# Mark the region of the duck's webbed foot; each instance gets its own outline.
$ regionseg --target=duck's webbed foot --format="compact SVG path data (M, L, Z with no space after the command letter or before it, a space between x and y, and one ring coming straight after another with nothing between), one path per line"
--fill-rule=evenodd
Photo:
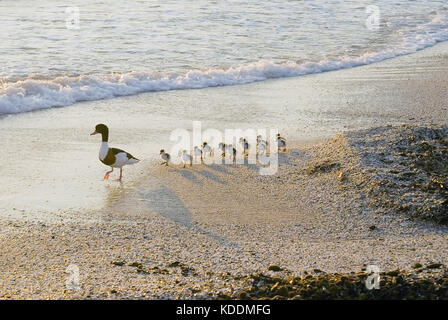
M113 171L113 167L112 170L107 172L106 173L104 177L104 180L108 180L110 173L114 172Z

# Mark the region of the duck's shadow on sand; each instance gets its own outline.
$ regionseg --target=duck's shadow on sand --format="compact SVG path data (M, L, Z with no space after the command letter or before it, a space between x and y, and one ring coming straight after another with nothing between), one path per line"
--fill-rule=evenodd
M226 182L221 179L215 174L212 172L205 170L198 170L200 171L195 171L199 174L203 176L220 184L226 184Z
M241 246L211 232L205 230L193 224L193 219L190 211L172 189L165 185L161 185L147 192L140 192L139 197L150 210L171 221L182 227L198 232L205 235L221 245L229 247L239 247ZM215 182L223 185L227 183L214 172L226 175L230 175L234 174L233 169L242 165L259 173L260 165L251 163L245 158L244 163L228 164L209 164L195 165L192 167L180 168L176 168L172 172L179 175L197 185L204 186L203 179L198 178L201 176ZM297 149L293 149L286 153L278 153L278 164L289 164L298 159L306 159L307 157L303 152Z
M150 210L165 218L170 220L180 226L203 234L219 244L230 248L242 247L238 244L230 241L220 236L194 225L191 213L178 196L169 188L166 186L162 185L148 192L140 192L139 196L141 201L143 201Z

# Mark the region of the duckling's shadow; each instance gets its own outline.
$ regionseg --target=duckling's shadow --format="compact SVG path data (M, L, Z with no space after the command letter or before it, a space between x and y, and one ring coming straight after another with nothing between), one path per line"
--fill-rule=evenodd
M227 183L218 177L218 176L211 172L206 170L198 170L197 173L203 176L220 184L225 184Z
M259 173L260 172L260 168L263 167L263 164L259 162L258 158L257 157L253 158L251 157L246 156L238 158L237 159L235 165L238 166L243 166L257 173Z
M289 151L272 153L267 156L268 158L263 161L270 160L268 159L276 156L278 160L278 164L284 164L291 165L293 161L297 160L298 159L305 159L309 157L305 153L298 149L290 149Z
M206 168L207 168L220 172L224 174L229 174L229 171L226 169L225 164L205 164Z
M299 149L290 149L289 154L290 157L299 158L305 158L303 159L309 158L309 155L308 155L304 152Z
M289 165L295 158L286 153L278 153L278 163L280 164L284 164Z
M277 160L278 165L284 164L293 166L297 166L294 162L301 158L303 160L308 158L309 156L305 154L305 153L298 149L291 149L290 151L284 152L268 153L268 155L257 155L256 162L254 164L254 159L250 159L246 157L242 159L238 159L237 165L242 165L249 169L259 173L261 168L271 164Z
M244 163L239 165L244 165L245 167L254 171L258 173L260 170L261 165L257 163L249 163L249 161L247 161L247 158Z
M201 170L192 170L181 168L183 169L177 169L175 172L182 176L184 178L189 180L195 184L199 185L203 185L203 183L195 174L195 173L209 179L221 184L226 184L226 182L221 179L215 174L212 172L203 169ZM222 169L223 172L228 173L227 169ZM204 167L208 168L211 166L206 166ZM221 170L216 170L219 171Z
M193 172L193 171L186 169L182 168L175 171L174 172L179 174L180 175L184 178L189 180L194 183L199 185L203 185L202 181L199 180Z
M240 245L232 242L220 236L194 225L191 213L178 196L169 188L166 186L162 185L148 192L139 192L140 200L144 202L148 208L163 217L170 220L180 226L200 233L205 235L221 245L234 248L236 247L240 247Z
M282 152L279 153L279 164L282 164L293 165L293 162L299 160L305 160L309 158L309 156L302 151L298 149L290 149L289 151L284 153Z

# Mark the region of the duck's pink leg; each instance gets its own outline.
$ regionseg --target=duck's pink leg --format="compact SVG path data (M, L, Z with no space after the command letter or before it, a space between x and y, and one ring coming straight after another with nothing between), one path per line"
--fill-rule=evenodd
M111 167L112 170L107 172L106 173L104 177L104 180L107 180L109 177L110 173L112 173L113 172L113 167Z
M122 168L120 168L120 175L118 180L117 181L121 182L122 178Z

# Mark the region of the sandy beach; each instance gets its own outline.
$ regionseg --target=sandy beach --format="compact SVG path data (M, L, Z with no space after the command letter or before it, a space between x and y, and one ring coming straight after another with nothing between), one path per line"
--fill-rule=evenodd
M376 265L382 272L416 269L415 265L442 264L439 268L422 268L416 277L443 277L448 259L448 236L446 200L447 171L448 67L447 43L421 52L362 67L297 78L273 80L241 86L156 93L85 103L81 106L52 109L0 118L0 140L4 142L0 170L3 180L0 190L0 299L158 299L236 297L251 281L250 276L262 273L267 276L283 278L304 276L316 269L329 273L347 274L364 270L369 265ZM191 168L158 166L158 150L167 144L171 128L163 111L138 106L173 106L172 112L185 119L184 128L190 128L192 120L203 121L203 127L276 127L288 140L287 152L279 154L279 170L275 175L261 176L256 165L195 165ZM101 180L106 169L97 159L99 141L88 136L96 123L104 122L104 110L109 111L107 121L113 131L114 145L124 145L144 161L126 169L123 184ZM223 114L203 114L195 119L195 109L207 105L211 100ZM69 265L75 265L79 273L79 287L70 289L66 283L70 276ZM127 105L136 107L123 113L114 112ZM414 158L402 155L422 154ZM412 170L410 177L402 174Z

